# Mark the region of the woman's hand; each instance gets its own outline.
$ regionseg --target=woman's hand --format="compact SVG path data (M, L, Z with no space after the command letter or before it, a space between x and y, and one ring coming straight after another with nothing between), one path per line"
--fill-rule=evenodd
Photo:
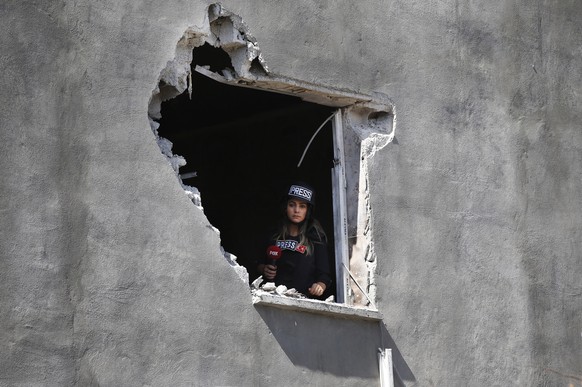
M323 283L321 282L317 282L313 284L312 285L308 290L311 295L316 296L321 296L325 290L326 289L326 285Z
M265 265L263 270L263 274L266 279L271 280L275 278L276 274L277 267L273 265Z

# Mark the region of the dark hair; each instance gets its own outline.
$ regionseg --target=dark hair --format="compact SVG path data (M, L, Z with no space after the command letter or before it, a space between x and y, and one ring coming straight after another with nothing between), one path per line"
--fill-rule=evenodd
M327 237L319 221L312 216L312 205L308 203L308 209L305 220L299 224L299 242L307 248L307 254L311 254L313 250L313 243L327 243ZM289 226L291 223L286 213L286 208L285 208L281 222L277 231L272 237L276 240L285 240L289 235Z

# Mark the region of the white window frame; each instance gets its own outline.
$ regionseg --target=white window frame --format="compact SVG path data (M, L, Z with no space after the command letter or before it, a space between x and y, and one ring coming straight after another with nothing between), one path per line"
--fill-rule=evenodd
M347 214L345 164L344 141L342 117L342 109L338 109L336 112L332 122L334 158L334 165L332 169L332 183L333 213L335 252L336 292L336 299L338 303L347 304L349 284L349 274L346 269L349 265Z

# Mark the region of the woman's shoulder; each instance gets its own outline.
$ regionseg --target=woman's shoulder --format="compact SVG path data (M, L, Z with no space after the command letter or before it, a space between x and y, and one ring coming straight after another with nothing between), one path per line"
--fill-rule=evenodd
M262 235L262 239L263 243L268 245L272 245L276 242L277 238L277 232L273 230L269 230L271 231L266 232Z
M309 240L315 243L323 243L323 244L327 243L327 238L323 230L318 227L314 226L312 226L307 232L307 236Z

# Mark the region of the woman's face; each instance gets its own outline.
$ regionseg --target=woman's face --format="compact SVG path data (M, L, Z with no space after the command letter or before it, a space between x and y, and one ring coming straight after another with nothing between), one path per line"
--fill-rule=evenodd
M294 223L298 224L304 221L306 217L308 206L307 202L303 201L299 199L290 199L287 203L287 207L286 212L289 220Z

